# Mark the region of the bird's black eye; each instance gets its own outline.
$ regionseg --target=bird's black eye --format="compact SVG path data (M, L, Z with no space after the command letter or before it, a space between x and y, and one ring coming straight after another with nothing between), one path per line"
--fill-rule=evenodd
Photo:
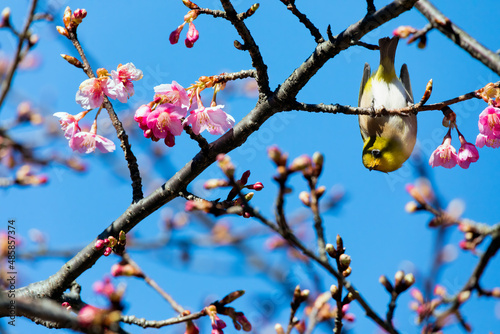
M379 158L381 155L381 151L378 149L373 149L371 152L372 156L375 158Z

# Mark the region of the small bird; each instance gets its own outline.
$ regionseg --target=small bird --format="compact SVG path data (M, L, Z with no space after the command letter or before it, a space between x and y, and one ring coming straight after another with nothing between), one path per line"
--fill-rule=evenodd
M362 154L363 165L370 170L376 170L388 173L399 169L412 153L416 141L417 127L416 114L406 115L373 116L363 115L358 116L361 135L364 143ZM364 68L363 77L360 88L358 107L392 110L406 107L413 103L413 98L409 75L406 64L402 64L399 80L396 74L394 64L396 50L399 38L396 36L392 38L386 37L379 40L380 54L380 64L376 72L372 76L370 66L367 62Z

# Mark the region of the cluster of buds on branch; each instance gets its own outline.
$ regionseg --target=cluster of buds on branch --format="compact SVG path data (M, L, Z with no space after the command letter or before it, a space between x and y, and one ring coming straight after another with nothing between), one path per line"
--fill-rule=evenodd
M351 261L351 257L345 253L345 249L343 245L343 241L339 234L337 235L336 240L337 245L336 249L332 244L326 244L326 251L330 257L336 259L339 272L344 276L342 277L347 277L351 274L352 270L350 266Z
M122 301L125 290L125 286L123 284L116 287L112 284L109 278L103 279L105 280L94 283L93 288L94 292L105 296L111 305L106 309L102 309L89 305L84 306L78 313L78 321L81 326L92 332L103 332L103 330L117 331L119 327L119 323L123 309ZM69 305L63 305L67 309Z
M210 305L204 308L204 312L210 317L212 326L212 334L223 334L223 330L226 326L225 322L219 318L218 314L229 316L232 320L234 326L236 330L241 330L248 332L252 331L252 326L246 317L243 312L236 311L233 307L225 306L228 304L241 297L245 292L244 290L239 290L231 293L227 295L219 301L217 301Z
M253 184L247 184L250 176L250 170L244 172L239 180L234 180L235 167L228 155L221 154L217 157L218 165L226 177L226 179L211 179L206 181L204 185L205 189L210 189L230 187L229 193L224 201L214 200L216 201L209 201L201 199L190 200L186 202L185 211L191 211L198 210L218 216L225 214L236 214L247 218L251 217L251 213L245 210L247 202L253 198L255 192L250 192L246 194L241 193L243 189L248 189L257 191L261 191L264 187L260 181Z
M99 250L104 248L103 256L108 256L114 251L119 255L123 253L126 243L126 234L124 231L120 231L118 239L112 236L104 239L98 239L96 242L94 247Z

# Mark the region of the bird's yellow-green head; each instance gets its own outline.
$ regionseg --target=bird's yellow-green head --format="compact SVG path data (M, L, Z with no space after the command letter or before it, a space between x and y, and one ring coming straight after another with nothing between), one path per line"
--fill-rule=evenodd
M362 155L362 159L364 166L370 170L376 170L387 173L399 169L408 157L400 141L394 138L371 136L365 140Z

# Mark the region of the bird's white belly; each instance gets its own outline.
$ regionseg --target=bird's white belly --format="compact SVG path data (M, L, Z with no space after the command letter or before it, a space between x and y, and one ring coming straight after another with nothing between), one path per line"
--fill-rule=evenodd
M378 109L383 107L388 110L403 108L407 106L407 102L405 89L400 81L396 79L389 84L382 81L376 80L372 83L373 103L373 108Z

